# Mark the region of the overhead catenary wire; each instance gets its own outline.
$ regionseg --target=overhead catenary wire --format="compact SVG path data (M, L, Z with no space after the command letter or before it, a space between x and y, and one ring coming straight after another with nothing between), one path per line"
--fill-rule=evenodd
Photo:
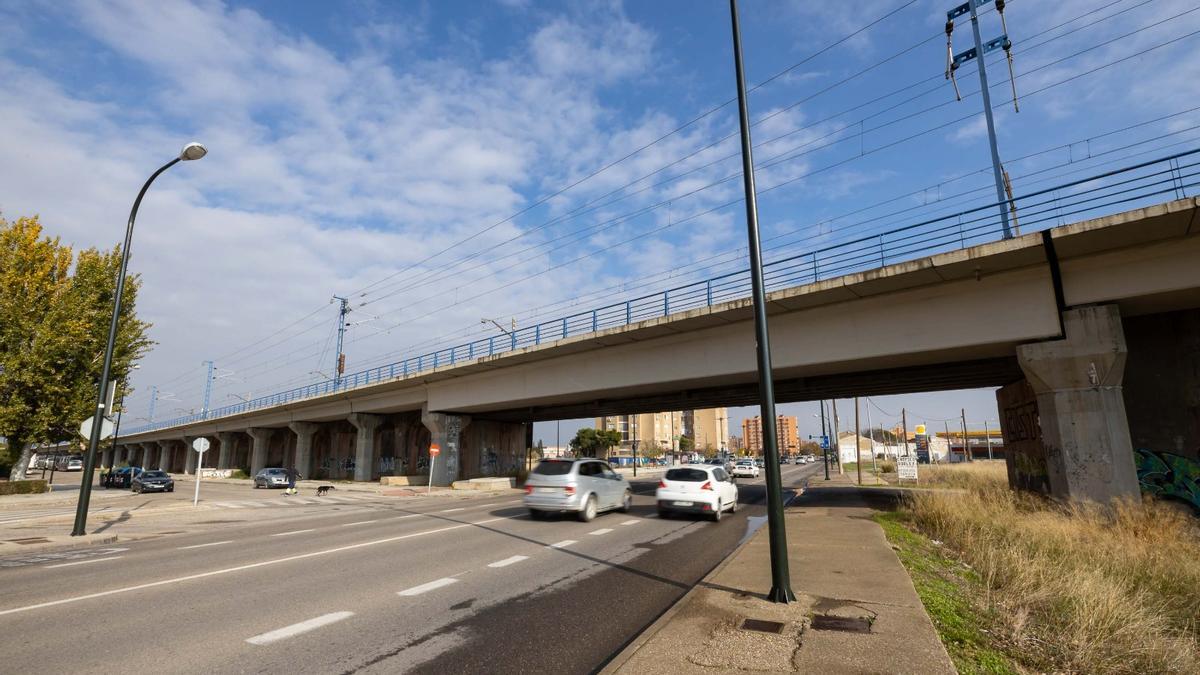
M741 199L735 199L690 215L673 223L655 228L613 244L549 267L538 272L501 285L470 297L476 299L565 266L574 264L599 253L614 249L739 203ZM890 148L975 117L979 113L971 113L950 121L939 124L871 149L865 152L779 182L759 191L760 196L807 178L859 159L864 156ZM1148 48L1040 88L1028 93L1027 97L1039 94L1066 83L1194 36L1199 30ZM766 168L797 157L792 155L788 157L762 163L761 167ZM425 318L445 310L445 305L442 309L425 313L419 318ZM734 174L706 187L734 179ZM445 293L444 291L417 301L423 302ZM1065 57L1045 66L1059 63L1071 57ZM415 303L410 303L401 309L411 308ZM514 267L510 265L506 268L501 268L501 272ZM1075 54L1085 53L1093 48L1089 48ZM447 306L462 304L458 301ZM1010 101L1004 101L1001 105L1007 105Z
M682 199L734 180L740 176L740 171L726 175L721 179L692 190L682 195L677 195L631 212L552 239L506 255L490 257L488 263L474 266L466 271L487 266L494 262L525 253L558 241L567 240L568 245L581 234L600 229L607 229L622 224L631 218L648 213ZM843 126L818 138L779 154L760 164L760 169L766 169L850 140L850 137L841 137L816 147L806 147L817 141L829 138L860 125L864 122L933 91L928 91ZM1038 66L1021 75L1026 76L1126 38L1137 33L1147 30L1194 11L1200 8L1193 8L1169 18L1153 23L1107 41L1101 42L1072 54ZM450 269L435 275L395 290L384 296L377 297L374 301L427 285L460 274ZM946 106L951 102L942 102L872 127L866 131L876 131ZM738 155L734 154L714 161L698 168L706 168ZM797 132L793 131L786 134L756 145L757 148ZM679 178L675 177L652 186L643 188L637 192L642 192ZM1049 40L1028 47L1021 53L1028 52L1049 42ZM960 117L957 121L964 121L975 117L974 113ZM1093 21L1089 26L1112 17L1112 15ZM564 247L559 246L549 249L548 253ZM966 95L970 96L978 94L978 89ZM614 200L605 205L609 205L621 200ZM520 234L509 241L521 238ZM1034 36L1043 34L1049 31L1044 31ZM1060 26L1070 22L1063 22ZM697 170L693 168L689 173Z
M737 98L731 98L711 108L664 134L616 160L610 162L562 188L540 198L519 211L477 231L449 246L443 248L400 270L355 291L354 295L362 296L366 291L384 281L404 273L433 260L442 255L542 205L650 148L714 114L734 102ZM858 35L906 8L915 4L916 0L909 0L899 6L818 50L808 56L749 88L747 92L752 92L763 87L834 48L852 39Z

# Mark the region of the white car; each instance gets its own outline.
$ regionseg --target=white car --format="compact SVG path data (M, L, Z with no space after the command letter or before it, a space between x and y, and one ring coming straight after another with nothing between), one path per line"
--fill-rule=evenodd
M744 460L739 460L734 466L731 472L734 477L747 477L758 478L760 475L760 469L753 460L746 459Z
M700 513L708 516L715 521L719 521L724 511L735 513L738 506L738 489L731 476L720 466L704 464L693 464L670 469L660 481L656 493L656 499L659 517L665 519L675 512Z

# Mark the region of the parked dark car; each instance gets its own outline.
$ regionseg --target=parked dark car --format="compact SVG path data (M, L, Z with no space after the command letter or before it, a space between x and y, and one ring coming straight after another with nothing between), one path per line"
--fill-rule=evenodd
M150 470L148 471L142 471L135 476L132 481L132 492L139 493L157 491L174 492L174 481L166 472L157 470Z
M112 487L127 488L131 487L133 478L143 471L140 467L120 467L105 474L104 487Z

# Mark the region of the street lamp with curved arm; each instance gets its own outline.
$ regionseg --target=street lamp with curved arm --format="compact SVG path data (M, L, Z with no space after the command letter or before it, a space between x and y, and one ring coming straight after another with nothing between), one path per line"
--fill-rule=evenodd
M201 143L193 142L184 146L179 155L165 164L152 174L138 193L130 213L121 254L121 260L114 299L113 310L99 384L99 390L87 452L72 536L86 535L86 520L97 451L101 433L101 427L106 411L106 389L110 374L119 322L119 316L129 257L134 224L142 200L149 187L158 176L179 162L200 159L208 153Z

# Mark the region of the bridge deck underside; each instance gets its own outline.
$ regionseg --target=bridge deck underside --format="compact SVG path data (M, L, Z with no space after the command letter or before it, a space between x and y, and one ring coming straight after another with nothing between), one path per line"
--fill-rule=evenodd
M777 403L828 399L1004 386L1023 377L1014 355L953 363L873 370L842 374L778 379L774 384ZM515 409L477 414L477 418L501 421L542 421L673 410L760 405L758 382L685 390L663 394L602 399L577 404Z

